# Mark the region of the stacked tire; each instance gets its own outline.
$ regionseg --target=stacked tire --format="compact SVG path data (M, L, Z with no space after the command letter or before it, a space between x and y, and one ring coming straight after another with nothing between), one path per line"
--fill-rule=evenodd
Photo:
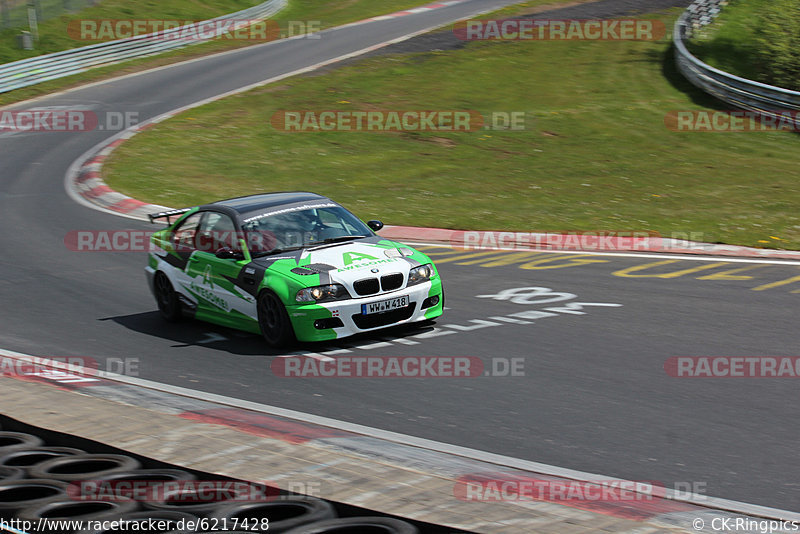
M159 522L159 531L171 534L225 532L232 534L261 532L295 534L416 534L420 531L409 522L387 517L338 517L333 503L314 497L293 495L274 495L261 489L257 495L225 491L210 498L199 498L195 475L182 469L145 469L137 459L121 454L92 454L80 449L46 444L41 438L28 433L0 431L0 520L15 519L35 522L42 520L98 525L104 528L49 530L55 534L119 534L136 530L148 530L131 523ZM143 499L116 494L86 493L85 488L118 487L143 481L151 485L177 488L158 492L153 498ZM169 482L187 483L168 486ZM246 484L251 488L264 486Z

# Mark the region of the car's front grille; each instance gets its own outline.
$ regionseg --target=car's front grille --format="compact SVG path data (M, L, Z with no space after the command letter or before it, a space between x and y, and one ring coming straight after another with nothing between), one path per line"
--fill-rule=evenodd
M392 324L404 320L408 319L413 315L416 305L415 303L411 303L406 307L382 313L371 314L367 315L359 314L352 315L352 319L359 329L369 329Z
M375 294L379 292L379 283L377 278L370 278L368 279L364 279L354 282L353 287L356 293L362 296L371 295Z
M389 291L397 289L402 287L404 276L398 273L386 275L381 277L381 287L383 291Z

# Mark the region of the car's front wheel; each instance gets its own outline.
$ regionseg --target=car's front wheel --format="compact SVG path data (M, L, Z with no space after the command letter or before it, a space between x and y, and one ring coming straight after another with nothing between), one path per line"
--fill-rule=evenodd
M290 343L295 339L294 331L284 305L280 300L273 292L266 290L259 295L258 302L258 320L261 331L264 338L269 345L274 348L284 347Z
M175 322L181 319L181 311L179 299L169 279L164 273L159 271L155 274L154 287L155 295L160 314L167 322Z

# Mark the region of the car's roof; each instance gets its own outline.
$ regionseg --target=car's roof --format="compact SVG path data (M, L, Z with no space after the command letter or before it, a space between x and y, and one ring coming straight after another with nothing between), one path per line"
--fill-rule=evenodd
M328 198L321 195L309 192L282 192L258 194L240 197L214 202L209 206L224 206L233 209L241 215L260 211L279 206L310 201L325 201L332 202Z

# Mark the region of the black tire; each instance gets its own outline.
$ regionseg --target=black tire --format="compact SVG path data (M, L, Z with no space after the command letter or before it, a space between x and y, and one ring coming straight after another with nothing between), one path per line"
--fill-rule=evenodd
M80 455L60 457L45 461L29 468L29 476L37 478L46 478L67 481L81 481L85 480L92 481L101 480L116 473L138 469L140 465L139 461L129 456L110 454L84 454Z
M38 506L53 501L66 499L67 483L61 481L41 479L29 479L25 480L4 481L0 483L0 517L7 518L13 517L19 510L33 506Z
M22 468L14 467L0 466L0 482L9 482L22 479L26 476L26 472Z
M167 276L163 272L159 271L155 274L154 281L154 292L159 311L164 320L171 322L176 322L181 319L182 315L180 302L177 294Z
M272 291L266 290L259 294L257 308L259 326L263 336L269 346L275 348L280 348L286 346L295 340L295 335L287 312L283 304L277 296Z
M121 515L133 512L138 509L138 502L127 500L105 501L89 501L57 500L43 504L29 507L19 510L15 517L25 521L37 522L42 519L54 521L64 521L75 522L115 520ZM48 532L70 534L77 532L73 529L59 531L52 529Z
M289 530L284 534L404 534L419 534L419 530L414 525L398 519L383 517L349 517L327 520Z
M17 432L0 431L0 455L17 449L39 447L44 445L43 440L30 434Z
M227 481L218 481L211 480L189 485L175 491L160 491L157 499L143 502L146 508L151 510L180 512L191 513L200 516L206 516L214 512L222 503L237 502L249 502L253 501L262 502L266 497L262 486L245 482L240 482L233 486L226 484ZM207 486L211 484L211 489Z
M69 496L74 499L95 498L104 498L103 494L111 497L120 496L144 502L154 495L159 495L165 490L162 483L192 481L197 478L190 472L178 469L136 469L128 471L119 471L104 475L101 480L93 480L91 486L83 486L79 483L71 484L67 491ZM131 484L123 483L135 483L135 487Z
M36 447L32 448L17 449L0 455L0 467L17 467L23 469L27 474L30 468L42 462L59 457L72 456L84 454L86 453L79 449L67 447Z
M146 510L136 512L126 513L114 519L116 521L130 523L123 527L98 530L88 530L80 531L79 534L129 534L132 532L146 532L148 529L135 529L129 524L134 523L144 524L150 521L164 522L159 527L166 527L166 531L162 528L157 531L163 534L185 534L195 532L185 527L192 525L188 522L196 522L199 518L192 514L177 512L168 512L150 511ZM184 529L179 531L178 527L183 520Z
M280 497L274 500L267 502L236 503L221 505L210 517L219 519L222 524L234 525L237 519L241 521L249 519L269 519L268 530L262 530L273 534L282 533L303 525L336 517L335 509L329 502L313 497ZM255 528L254 532L263 532Z
M105 476L103 481L137 481L158 482L177 481L189 481L196 480L196 476L188 471L177 469L137 469L129 471L124 471Z

